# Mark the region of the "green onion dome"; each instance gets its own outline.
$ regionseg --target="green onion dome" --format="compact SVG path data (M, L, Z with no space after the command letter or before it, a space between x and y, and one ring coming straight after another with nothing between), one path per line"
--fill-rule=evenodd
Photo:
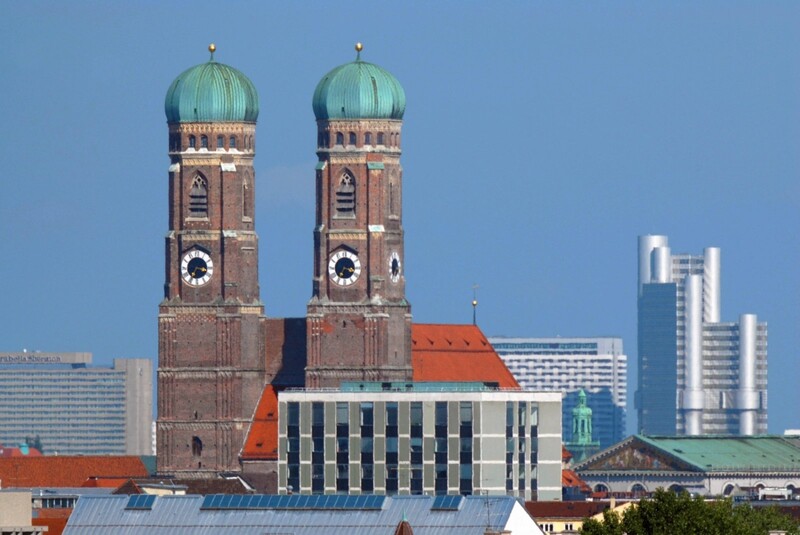
M393 75L379 66L360 60L361 44L355 46L358 53L356 61L335 68L323 77L316 87L313 98L313 109L317 120L362 119L402 119L405 109L405 93L401 85Z
M254 85L243 73L227 65L214 61L215 46L213 44L208 47L212 58L207 62L193 67L185 71L174 80L168 89L165 100L165 112L168 123L205 122L256 122L258 115L258 96Z

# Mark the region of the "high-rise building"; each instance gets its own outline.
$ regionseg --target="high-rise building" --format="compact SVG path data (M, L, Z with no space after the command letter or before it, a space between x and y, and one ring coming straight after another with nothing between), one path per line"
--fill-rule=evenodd
M152 363L150 359L114 359L113 367L91 366L92 358L91 353L61 353L22 352L18 353L0 353L0 443L9 446L36 441L47 455L152 455L151 434L153 388Z
M672 255L666 236L647 235L639 237L638 333L638 386L635 399L639 432L651 435L697 435L720 434L745 435L764 434L767 430L767 324L758 322L754 314L742 314L737 322L721 322L720 285L720 248L707 247L702 255Z
M522 388L534 390L555 390L563 393L562 418L562 432L565 442L575 441L572 426L572 410L579 405L580 390L584 390L587 397L586 404L592 410L595 440L599 441L601 447L607 447L622 440L625 435L627 392L627 357L623 352L622 339L611 337L589 338L532 338L490 337L489 341L508 367Z

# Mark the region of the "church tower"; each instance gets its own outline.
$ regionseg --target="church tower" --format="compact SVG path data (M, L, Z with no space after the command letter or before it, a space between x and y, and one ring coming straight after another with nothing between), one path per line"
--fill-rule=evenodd
M199 478L222 470L239 470L238 457L256 403L264 386L264 322L258 282L258 241L254 226L254 149L258 99L253 83L237 70L214 60L214 45L210 45L211 60L182 72L174 81L166 94L165 109L169 131L169 229L166 236L166 280L158 317L159 341L157 448L159 472Z
M362 47L358 43L356 60L333 69L319 83L313 96L313 107L317 122L316 223L314 239L313 293L307 309L307 352L306 387L336 387L343 381L407 381L411 379L411 321L410 306L405 297L402 203L401 132L405 101L404 89L388 71L360 59Z

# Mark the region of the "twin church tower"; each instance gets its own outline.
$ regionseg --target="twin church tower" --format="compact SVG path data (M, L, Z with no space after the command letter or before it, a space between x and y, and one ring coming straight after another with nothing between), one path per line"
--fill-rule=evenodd
M267 318L260 296L258 277L258 237L255 231L255 172L253 164L259 108L256 88L240 71L214 60L214 46L210 45L211 59L180 74L167 90L165 109L169 131L169 229L165 238L165 297L159 307L159 349L157 447L159 472L196 476L239 468L239 456L263 387L336 387L343 381L411 381L411 313L405 294L402 206L401 130L406 97L398 81L384 69L361 60L359 43L355 61L337 67L323 77L313 94L313 109L317 120L316 223L313 233L312 293L305 318Z

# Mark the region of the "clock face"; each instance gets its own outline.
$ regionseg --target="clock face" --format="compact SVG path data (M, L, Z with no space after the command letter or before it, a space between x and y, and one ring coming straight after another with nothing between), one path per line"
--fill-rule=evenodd
M184 282L192 286L201 286L209 281L213 273L213 263L211 257L205 252L196 249L190 251L184 255L181 264L181 274Z
M337 284L343 286L348 286L354 284L358 278L361 272L361 264L359 258L354 254L348 251L340 251L331 255L328 266L329 277Z
M396 283L399 281L401 272L401 266L400 257L397 252L392 252L389 259L389 272L392 283Z

